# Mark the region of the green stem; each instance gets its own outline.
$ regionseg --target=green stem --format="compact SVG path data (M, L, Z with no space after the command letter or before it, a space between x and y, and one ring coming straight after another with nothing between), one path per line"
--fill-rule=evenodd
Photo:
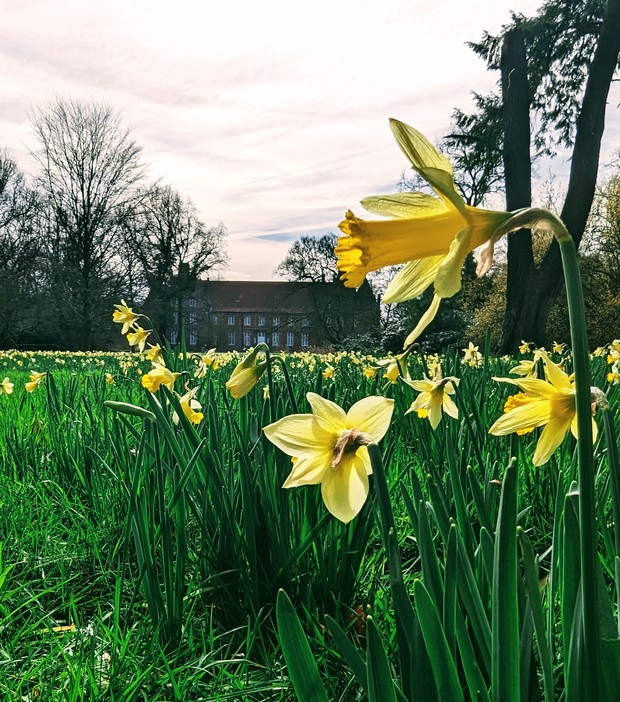
M294 414L298 413L298 409L296 400L288 369L284 360L279 356L274 356L273 359L274 361L278 361L281 367L287 388L292 409Z
M600 676L600 628L598 614L598 590L596 584L596 575L598 566L597 545L593 443L592 432L589 357L585 309L576 249L572 239L567 233L557 236L561 252L567 295L576 391L576 408L579 440L577 445L579 486L580 561L585 673L590 699L598 699L598 688Z
M384 468L380 449L377 444L373 444L368 445L368 450L373 470L373 478L378 501L383 541L387 552L388 546L388 535L391 529L396 533L394 517Z

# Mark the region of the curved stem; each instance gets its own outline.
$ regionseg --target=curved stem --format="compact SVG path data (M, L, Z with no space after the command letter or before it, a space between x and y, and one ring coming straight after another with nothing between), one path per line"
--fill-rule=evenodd
M589 355L584 303L576 249L571 237L560 234L557 238L560 246L567 294L576 392L576 408L579 440L577 445L578 461L581 594L582 599L585 677L591 699L598 699L600 656L600 629L598 613L598 589L596 585L598 564L593 444L592 430Z

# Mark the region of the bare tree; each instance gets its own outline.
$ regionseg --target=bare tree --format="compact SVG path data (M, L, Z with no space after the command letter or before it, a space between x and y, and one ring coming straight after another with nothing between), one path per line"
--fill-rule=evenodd
M110 302L118 292L120 281L117 269L120 231L137 184L145 172L141 160L141 149L121 123L119 114L110 107L101 104L60 100L32 112L32 122L38 146L32 153L40 168L38 182L46 200L46 223L48 235L48 257L50 282L59 318L65 333L80 348L91 348L94 342L93 334L101 320L109 314Z
M27 185L24 176L6 150L0 150L0 343L5 346L14 344L20 333L34 325L32 310L41 246L36 224L38 209L38 200L36 192Z
M290 247L285 258L275 269L275 273L280 276L292 281L319 282L333 282L338 279L337 259L334 251L337 241L337 236L331 232L319 237L304 235Z
M159 332L166 335L174 328L173 311L177 310L177 321L181 317L184 300L191 296L196 281L213 271L221 269L227 262L225 240L226 230L222 223L208 228L199 218L196 208L190 199L183 199L179 193L169 186L155 185L143 192L133 220L125 233L127 245L137 260L143 285L148 291L148 311Z

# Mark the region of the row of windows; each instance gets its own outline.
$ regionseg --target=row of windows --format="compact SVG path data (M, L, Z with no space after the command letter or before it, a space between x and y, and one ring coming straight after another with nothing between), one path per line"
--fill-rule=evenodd
M250 332L243 332L243 346L247 348L251 346L255 343L267 343L267 334L258 331L254 343ZM281 335L278 331L271 334L271 343L273 347L280 347L280 339ZM198 342L198 334L194 331L190 331L188 337L189 346L195 346ZM292 347L295 345L295 334L289 331L286 335L286 347ZM300 344L303 349L309 346L309 333L301 333ZM236 332L228 331L228 346L232 347L236 346ZM177 344L178 336L177 331L173 330L170 335L170 344ZM212 342L217 345L217 338L215 335Z
M253 339L250 331L243 331L243 346L247 348L251 346L255 343L267 343L269 335L259 331ZM280 332L271 332L271 345L274 347L280 347L281 343L281 336ZM295 345L295 332L286 332L286 347L292 347ZM301 333L300 340L300 344L303 349L309 347L309 333ZM237 337L235 331L228 331L228 345L235 347Z
M272 327L279 327L281 323L288 324L288 326L294 326L298 320L296 318L290 317L286 320L283 321L280 316L273 316L271 321ZM265 315L258 315L257 317L256 326L263 327L267 325L267 319ZM237 316L234 314L227 314L227 322L228 326L236 326L237 320ZM243 326L253 326L253 315L243 315ZM218 324L219 318L217 314L211 314L211 320L214 325ZM309 327L309 319L305 317L300 320L303 327Z

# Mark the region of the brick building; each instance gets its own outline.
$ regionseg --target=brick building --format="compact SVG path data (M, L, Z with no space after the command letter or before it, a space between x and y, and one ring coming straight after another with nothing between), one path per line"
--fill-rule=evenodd
M173 328L170 334L171 343L176 343L181 327L185 328L188 349L193 350L215 348L219 351L242 350L265 341L274 350L300 351L309 348L330 348L355 335L378 332L379 318L379 305L367 282L357 291L345 287L340 283L217 281L198 281L190 297L186 298L173 314Z

